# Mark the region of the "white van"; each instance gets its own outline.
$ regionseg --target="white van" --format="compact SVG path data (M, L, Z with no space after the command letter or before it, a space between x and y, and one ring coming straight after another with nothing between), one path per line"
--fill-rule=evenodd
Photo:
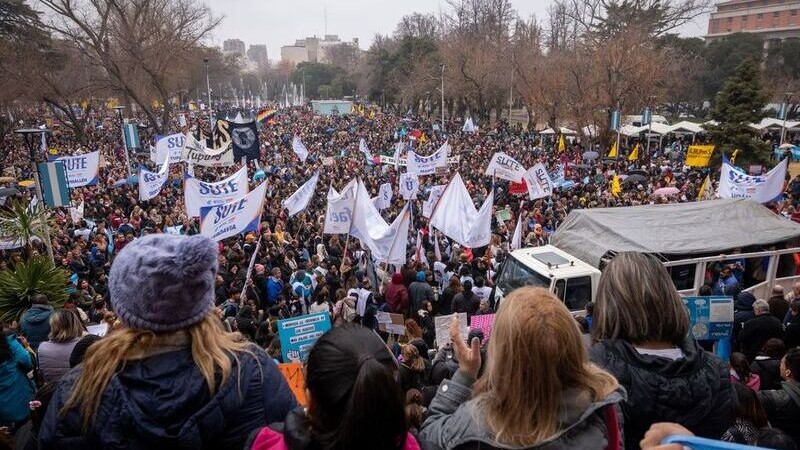
M551 245L532 247L513 251L508 255L497 279L494 297L496 307L501 304L504 294L523 286L537 286L545 288L556 294L559 298L563 300L570 311L582 311L587 303L593 299L599 282L601 272L596 268Z

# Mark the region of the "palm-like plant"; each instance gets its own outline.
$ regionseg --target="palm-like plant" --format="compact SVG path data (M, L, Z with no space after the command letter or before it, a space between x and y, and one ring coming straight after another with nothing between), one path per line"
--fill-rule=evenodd
M32 241L36 239L41 241L45 241L45 234L54 224L49 212L39 204L32 207L19 201L14 201L11 205L10 209L0 211L0 238L9 239L20 242L27 249L27 254L30 258Z
M19 318L31 305L31 298L37 294L43 294L47 296L50 304L56 307L61 307L67 296L65 289L68 279L67 271L56 267L45 258L36 256L25 261L20 261L12 267L0 272L0 322L10 322Z

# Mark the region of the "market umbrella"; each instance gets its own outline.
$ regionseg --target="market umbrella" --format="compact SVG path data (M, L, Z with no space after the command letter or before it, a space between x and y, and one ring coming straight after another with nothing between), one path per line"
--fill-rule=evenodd
M656 190L654 192L655 195L663 196L664 197L677 194L681 191L678 188L674 187L664 187Z
M599 153L594 151L587 151L582 154L583 159L590 160L594 160L598 158L599 157Z
M634 169L636 170L630 170L628 173L628 175L640 175L644 177L647 177L648 173L646 171L638 169Z

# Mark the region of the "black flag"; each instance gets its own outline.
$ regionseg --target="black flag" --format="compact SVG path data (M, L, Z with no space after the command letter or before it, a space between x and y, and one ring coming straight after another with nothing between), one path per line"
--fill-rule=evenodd
M233 145L234 158L237 160L243 156L253 160L258 159L260 152L260 145L255 121L243 123L228 122L231 138Z

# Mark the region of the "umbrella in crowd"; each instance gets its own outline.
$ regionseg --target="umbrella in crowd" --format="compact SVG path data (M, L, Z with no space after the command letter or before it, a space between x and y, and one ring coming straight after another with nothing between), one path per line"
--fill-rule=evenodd
M665 188L660 188L654 191L654 194L659 196L666 197L671 195L675 195L681 192L680 191L679 189L674 187L663 187Z

